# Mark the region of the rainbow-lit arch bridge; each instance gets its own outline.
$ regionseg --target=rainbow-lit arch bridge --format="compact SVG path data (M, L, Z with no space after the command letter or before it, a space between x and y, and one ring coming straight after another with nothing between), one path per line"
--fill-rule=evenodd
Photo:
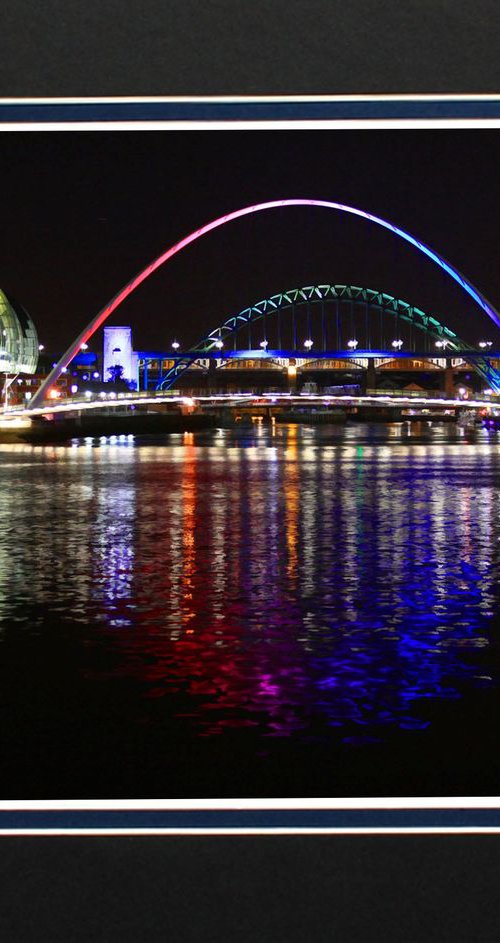
M339 305L346 303L362 306L368 317L368 311L388 315L398 323L403 323L435 342L441 343L448 358L455 353L467 361L467 350L471 355L470 364L486 382L491 389L500 390L500 373L485 356L480 356L474 347L461 339L438 319L406 301L374 289L342 284L322 284L291 289L274 295L241 310L209 333L192 348L177 358L173 366L162 375L156 389L170 389L191 365L215 350L220 350L220 358L225 357L221 344L227 349L227 342L232 340L236 351L237 334L248 330L248 350L253 348L250 333L252 326L260 323L261 327L268 318L279 319L282 312L291 314L293 343L292 350L285 352L314 359L318 352L297 351L296 308L333 302L337 303L337 334ZM323 313L322 321L323 333L320 346L323 355L339 357L343 356L353 360L360 359L378 352L373 350L342 350L337 338L336 349L329 350L326 327L326 320ZM259 356L271 358L284 353L279 329L277 350L267 349L267 324L263 329L264 348L259 351ZM425 352L427 359L439 357L438 350ZM393 356L399 356L394 350Z
M406 231L384 219L357 208L336 202L312 199L299 198L269 201L241 208L211 221L188 235L166 250L126 284L114 297L84 328L67 349L33 398L33 406L39 405L46 397L51 387L82 346L136 288L160 267L193 242L212 231L232 221L249 215L268 210L296 206L307 206L338 211L362 218L392 232L406 242L410 243L438 266L458 284L488 316L500 328L500 314L495 308L473 285L470 281L440 255ZM491 388L500 389L500 384Z

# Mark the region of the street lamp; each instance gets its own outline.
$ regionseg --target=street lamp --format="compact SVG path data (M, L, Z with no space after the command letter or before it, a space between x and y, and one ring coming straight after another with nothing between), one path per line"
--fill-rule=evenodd
M304 341L304 347L309 350L312 348L313 344L313 340L309 338Z
M81 346L81 350L85 350L84 351L88 349L88 344L84 343L82 343Z
M269 343L267 339L265 339L261 341L259 346L263 349L267 349Z
M444 349L448 345L448 341L444 340L440 340L435 342L435 346L438 348Z
M484 349L485 348L489 348L492 346L493 342L491 341L480 341L479 343L479 347Z
M44 350L44 346L43 344L39 344L38 347L39 352L42 352Z
M174 350L178 350L180 346L179 342L176 340L174 340L171 345Z
M347 343L347 347L351 349L356 349L358 345L358 341L355 339L350 339Z
M220 350L224 345L222 339L221 340L220 338L215 341L215 347Z
M396 339L392 341L392 347L396 349L400 349L401 348L403 344L403 340L399 339Z

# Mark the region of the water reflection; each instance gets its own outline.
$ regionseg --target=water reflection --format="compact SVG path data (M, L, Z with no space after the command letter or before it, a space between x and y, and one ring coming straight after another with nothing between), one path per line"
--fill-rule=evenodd
M74 447L52 449L0 448L0 626L23 620L22 606L47 606L82 626L82 641L113 653L113 667L81 669L89 685L113 676L139 680L144 701L159 699L201 737L221 736L227 728L251 728L262 737L308 737L319 727L335 732L347 743L383 738L390 728L426 728L425 700L459 698L467 689L497 683L493 663L487 662L493 616L498 610L500 447L492 437L456 444L449 429L419 431L413 445L408 426L347 429L275 426L173 437L158 446L86 442ZM38 625L30 608L30 631Z
M116 628L132 625L131 613L133 590L135 551L136 491L136 480L133 474L123 482L115 477L97 477L96 492L91 509L92 529L95 536L90 545L92 577L92 602L103 605L108 615L108 623ZM104 460L116 468L121 468L124 455L112 446L107 451L97 450L94 454L94 461ZM131 462L131 455L129 451L125 456L125 461Z

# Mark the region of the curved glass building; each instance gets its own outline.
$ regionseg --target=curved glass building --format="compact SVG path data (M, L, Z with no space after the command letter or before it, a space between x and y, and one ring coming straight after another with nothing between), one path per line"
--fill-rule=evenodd
M33 322L23 307L0 290L0 373L35 373L38 359L38 336Z

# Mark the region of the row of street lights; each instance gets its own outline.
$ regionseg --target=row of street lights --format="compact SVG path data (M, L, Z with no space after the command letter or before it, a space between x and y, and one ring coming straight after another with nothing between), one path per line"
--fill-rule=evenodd
M43 351L45 348L44 344L39 344L38 347L39 352L43 352ZM82 350L86 350L88 349L88 345L85 343L83 343L80 349ZM6 333L5 330L4 333Z
M347 341L347 348L354 350L358 347L359 343L357 339L351 339ZM435 346L440 349L444 349L449 345L450 341L446 340L439 340L435 342ZM404 343L402 339L394 339L390 345L395 349L401 349ZM493 341L479 341L478 346L483 349L490 349L493 345ZM303 346L309 350L314 346L314 341L309 338L303 341ZM218 349L223 349L224 343L220 337L214 342L214 346ZM269 343L266 338L259 343L260 348L267 349ZM179 342L174 340L171 346L176 352L180 347Z
M304 347L309 350L314 346L314 341L308 337L303 343ZM347 342L347 346L352 349L356 349L359 343L356 339L351 339ZM223 348L224 343L220 337L214 342L214 346L219 350ZM260 348L265 350L268 346L269 342L266 338L259 343ZM403 344L403 340L396 340L392 342L392 346L397 347L401 347ZM178 341L174 340L171 345L176 352L179 349L180 345Z
M488 349L492 347L493 341L478 341L478 346L483 349ZM394 339L390 345L395 349L401 349L404 342L400 339ZM356 339L351 339L347 341L347 347L354 350L358 347L359 343ZM446 348L450 342L446 340L439 340L435 342L435 346L442 349ZM313 340L309 338L303 342L303 346L309 350L314 346ZM219 350L223 348L224 343L220 337L215 342L215 347ZM263 350L267 349L269 343L266 338L258 344ZM176 352L180 347L180 343L175 339L171 345ZM37 349L41 352L45 349L43 344L39 344ZM81 350L87 350L88 346L85 342L81 346Z

